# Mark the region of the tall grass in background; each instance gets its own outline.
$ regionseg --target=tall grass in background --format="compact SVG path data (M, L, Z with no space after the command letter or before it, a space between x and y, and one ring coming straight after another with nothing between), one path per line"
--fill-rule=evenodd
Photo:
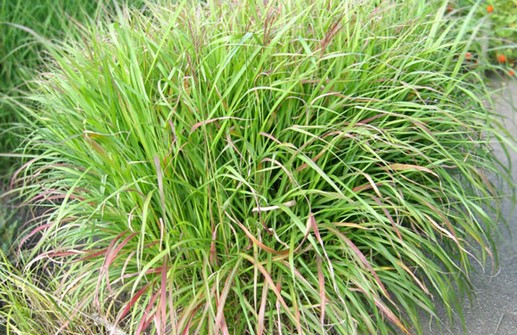
M143 0L7 0L0 2L0 229L1 245L4 250L8 249L12 241L16 236L17 224L19 214L7 198L2 195L9 189L9 177L20 165L19 156L13 154L14 149L19 145L27 134L21 131L24 127L18 101L27 89L27 82L40 72L47 62L49 56L44 52L45 46L43 40L53 41L63 39L75 34L80 30L80 26L96 20L99 16L106 16L109 12L113 12L116 6L125 4L140 7L144 4Z
M41 52L44 48L39 37L50 40L63 39L68 35L72 35L79 30L78 26L85 24L92 20L113 10L118 5L128 5L139 7L143 6L144 0L9 0L0 2L0 146L0 153L4 154L11 151L20 143L19 134L15 131L20 128L18 115L19 111L11 100L25 91L27 82L37 73L46 62L45 55ZM0 159L0 172L5 174L10 162L3 155Z
M0 117L1 132L0 141L0 152L5 153L10 152L20 141L18 133L13 130L18 126L17 109L9 102L10 98L18 96L20 91L25 90L25 82L31 79L44 61L44 57L39 53L42 49L41 41L34 37L34 33L46 38L62 37L78 22L84 22L88 16L97 10L98 1L66 0L51 0L37 1L11 0L0 3L0 34L1 38L0 49ZM1 157L1 168L4 175L10 164L6 157Z
M472 256L481 262L497 255L493 241L498 221L498 193L489 181L492 176L508 177L508 172L495 158L489 144L506 141L504 130L485 104L486 91L481 78L463 68L467 23L443 17L447 6L428 7L428 1L329 1L214 1L198 4L185 0L176 5L152 6L145 12L123 11L115 22L104 22L52 52L54 58L35 83L26 110L31 133L24 145L28 153L38 153L14 176L25 198L42 213L37 224L33 223L21 245L31 240L27 268L49 269L46 285L56 300L68 300L78 311L91 310L132 334L307 334L423 333L418 312L434 313L436 304L443 304L450 317L461 310L461 297L468 291Z

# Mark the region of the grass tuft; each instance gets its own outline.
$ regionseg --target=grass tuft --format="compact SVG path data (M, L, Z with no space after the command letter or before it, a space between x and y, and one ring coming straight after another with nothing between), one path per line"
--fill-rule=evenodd
M485 105L486 90L480 77L464 68L461 56L469 45L463 41L468 29L463 20L445 19L445 3L436 13L424 0L398 1L296 1L180 2L176 5L150 6L146 12L120 10L117 20L89 28L80 38L52 50L55 60L36 82L26 110L32 133L24 147L40 155L28 161L15 178L29 202L44 212L26 239L38 235L29 266L51 266L55 299L71 301L113 321L130 334L346 334L408 332L424 333L419 322L419 310L434 314L436 304L443 304L450 317L461 309L458 297L468 292L472 255L482 262L497 255L493 241L497 228L498 194L489 179L494 175L508 179L509 170L496 161L490 145L493 141L505 143L506 132Z

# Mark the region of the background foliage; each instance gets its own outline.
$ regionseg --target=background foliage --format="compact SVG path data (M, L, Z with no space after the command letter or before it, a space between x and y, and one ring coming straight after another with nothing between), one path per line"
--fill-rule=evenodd
M515 71L517 63L517 0L488 0L484 1L468 0L457 0L449 2L448 9L452 15L467 17L472 10L474 11L474 20L472 20L472 28L476 37L469 51L468 62L485 67L490 63L496 65L511 77L515 76Z

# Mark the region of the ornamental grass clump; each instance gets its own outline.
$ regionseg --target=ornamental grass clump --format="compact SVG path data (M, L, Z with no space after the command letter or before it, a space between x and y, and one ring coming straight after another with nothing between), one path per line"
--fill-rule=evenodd
M149 6L145 12L122 11L116 20L103 23L69 45L51 49L56 60L34 85L29 113L32 132L24 148L41 154L27 161L15 177L29 203L37 206L42 214L20 243L32 243L30 268L44 267L53 271L47 279L57 299L77 301L76 308L92 310L132 334L309 334L422 333L418 315L422 310L432 314L440 303L450 315L460 310L458 297L467 291L473 255L481 261L494 254L498 194L488 179L493 175L508 176L491 151L490 141L504 142L504 131L486 107L484 86L476 75L463 70L461 58L468 46L463 43L466 24L444 20L445 5L431 13L425 0L373 2L369 1L287 1L210 1L198 5L184 0L175 5Z

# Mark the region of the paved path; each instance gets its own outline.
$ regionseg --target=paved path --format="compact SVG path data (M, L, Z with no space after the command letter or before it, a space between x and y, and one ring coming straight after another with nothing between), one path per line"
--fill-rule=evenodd
M490 273L491 269L487 269L485 274L477 274L473 279L476 295L472 302L465 301L466 335L517 335L517 210L513 211L513 205L510 200L506 200L503 205L503 215L508 219L509 229L503 231L498 246L500 253L500 269L496 274ZM513 136L517 136L517 80L502 83L504 89L497 101L497 111L505 117L505 126ZM440 329L436 324L424 325L424 335L458 335L465 334L458 324ZM511 152L513 178L517 183L517 153ZM495 148L496 155L505 161L505 156L500 148Z

